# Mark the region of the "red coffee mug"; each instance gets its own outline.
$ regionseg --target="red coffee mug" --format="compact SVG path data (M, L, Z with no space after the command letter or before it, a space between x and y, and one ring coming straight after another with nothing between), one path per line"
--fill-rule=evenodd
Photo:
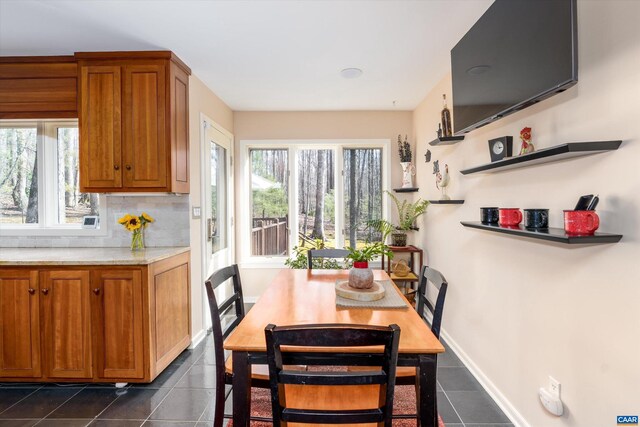
M575 210L564 210L564 226L566 234L579 235L592 235L599 228L599 218L595 211Z
M517 226L521 222L523 218L522 213L518 208L499 208L499 224L502 226Z

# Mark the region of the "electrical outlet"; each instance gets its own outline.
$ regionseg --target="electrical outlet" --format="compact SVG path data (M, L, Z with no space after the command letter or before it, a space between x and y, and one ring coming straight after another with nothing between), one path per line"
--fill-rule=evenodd
M561 385L558 380L554 379L553 377L549 376L549 390L551 394L552 395L556 397L560 398L560 393Z
M549 384L548 389L541 387L539 390L539 397L542 404L547 411L554 415L559 416L563 415L563 404L560 397L560 390L561 384L557 380L550 376L549 377Z
M541 387L539 390L539 397L542 404L545 409L550 413L556 416L561 416L563 413L563 404L561 400L556 396L552 396L550 392L546 389Z

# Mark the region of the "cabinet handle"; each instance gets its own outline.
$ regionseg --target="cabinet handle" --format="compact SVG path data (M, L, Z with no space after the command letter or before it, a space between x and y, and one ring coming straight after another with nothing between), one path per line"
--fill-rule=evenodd
M114 169L117 170L121 169L120 168L119 165L114 165Z
M34 295L35 293L35 289L31 288L28 289L29 294Z
M131 170L131 166L130 165L126 165L126 169L129 170Z
M40 291L45 295L47 295L49 293L49 289L45 288Z
M99 295L100 293L100 288L95 288L94 290L93 288L93 292L95 295Z

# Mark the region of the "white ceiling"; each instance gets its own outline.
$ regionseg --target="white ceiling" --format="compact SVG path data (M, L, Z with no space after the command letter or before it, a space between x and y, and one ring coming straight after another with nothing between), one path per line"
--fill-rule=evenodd
M489 6L493 0L429 0L417 1L395 0L220 1L190 0L0 0L0 55L45 55L68 54L79 51L170 49L192 68L193 73L201 79L234 110L413 110L427 93L450 69L449 51ZM361 68L364 72L359 79L345 79L340 76L340 70L349 67Z

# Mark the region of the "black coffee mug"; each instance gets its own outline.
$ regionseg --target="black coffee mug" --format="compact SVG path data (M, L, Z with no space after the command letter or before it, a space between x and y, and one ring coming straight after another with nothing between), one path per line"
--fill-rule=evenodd
M549 227L549 209L524 209L524 213L525 227L531 229L545 229Z
M499 207L480 207L481 215L481 222L484 224L497 224L499 220Z

